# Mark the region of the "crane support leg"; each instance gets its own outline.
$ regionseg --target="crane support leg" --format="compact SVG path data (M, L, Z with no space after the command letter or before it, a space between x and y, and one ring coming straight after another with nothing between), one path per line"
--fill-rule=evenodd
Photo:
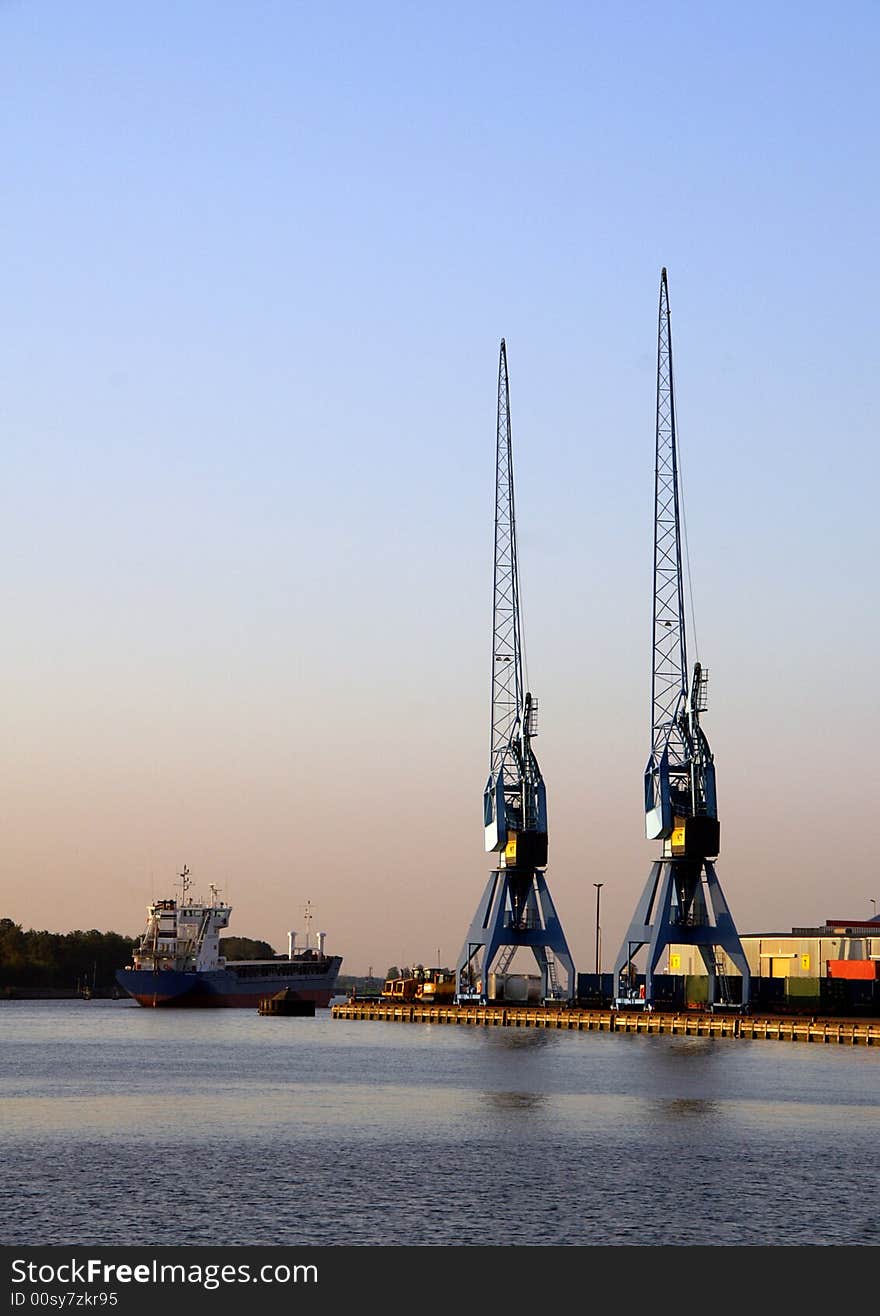
M714 864L707 860L705 865L709 898L715 915L717 938L715 944L723 949L742 976L742 1004L744 1008L748 1006L750 998L750 969L738 933L716 874Z
M628 990L633 980L632 962L639 950L645 945L649 946L645 980L645 997L648 1002L652 1000L653 977L663 952L670 940L669 929L671 925L674 890L672 867L661 860L652 864L649 876L617 957L614 968L614 983L620 984L622 976Z
M527 947L532 951L541 972L543 999L573 1000L575 993L575 971L573 961L543 872L499 869L490 875L457 962L457 1000L489 1001L489 974L499 953L510 951L504 958L508 964L518 947ZM558 982L557 966L563 971L565 983Z
M717 948L725 952L742 977L742 1007L748 1007L750 991L750 969L713 864L709 859L691 863L665 858L654 863L614 965L614 979L625 995L635 982L634 958L643 946L648 946L645 980L645 1002L652 1005L654 997L653 979L664 950L672 944L697 947L708 972L708 1003L712 1005L726 1002L718 999L719 980Z

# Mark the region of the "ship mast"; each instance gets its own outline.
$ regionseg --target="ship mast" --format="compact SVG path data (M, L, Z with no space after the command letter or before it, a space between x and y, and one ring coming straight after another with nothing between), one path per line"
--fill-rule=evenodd
M186 904L187 894L191 886L190 871L185 863L179 875L180 879L181 895L180 901L181 905Z

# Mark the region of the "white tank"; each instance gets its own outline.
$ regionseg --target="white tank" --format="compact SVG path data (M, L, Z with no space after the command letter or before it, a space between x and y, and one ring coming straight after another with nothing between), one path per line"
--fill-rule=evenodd
M540 1003L542 981L540 975L491 972L488 978L488 1000L497 1002L506 1001L518 1003Z
M505 979L504 988L504 999L513 1002L523 1003L530 1002L538 1003L541 998L541 975L517 974L508 974Z

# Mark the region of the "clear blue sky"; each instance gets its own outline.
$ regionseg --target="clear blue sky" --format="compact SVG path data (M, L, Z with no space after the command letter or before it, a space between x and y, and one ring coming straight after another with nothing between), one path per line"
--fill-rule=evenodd
M349 972L457 954L487 874L479 810L487 765L495 387L499 339L508 344L529 680L542 708L539 750L551 801L550 884L579 969L593 967L594 881L602 880L605 955L615 953L654 852L643 838L641 778L649 742L652 470L656 307L660 267L668 266L688 529L700 657L710 670L709 736L717 759L723 847L717 870L744 933L872 913L877 772L878 86L878 4L331 4L0 0L3 297L0 330L2 617L0 913L34 927L140 929L149 896L166 894L183 862L232 898L234 931L283 943L308 898Z

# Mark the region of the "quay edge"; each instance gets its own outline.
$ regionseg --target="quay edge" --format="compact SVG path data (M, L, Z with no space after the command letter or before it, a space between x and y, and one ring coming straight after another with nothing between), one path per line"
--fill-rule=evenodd
M331 1004L332 1019L495 1027L509 1027L652 1034L847 1045L880 1045L880 1019L843 1020L836 1018L758 1015L693 1011L673 1012L588 1009L576 1007L462 1004L423 1005L416 1003L395 1004L378 1000L352 1000Z

